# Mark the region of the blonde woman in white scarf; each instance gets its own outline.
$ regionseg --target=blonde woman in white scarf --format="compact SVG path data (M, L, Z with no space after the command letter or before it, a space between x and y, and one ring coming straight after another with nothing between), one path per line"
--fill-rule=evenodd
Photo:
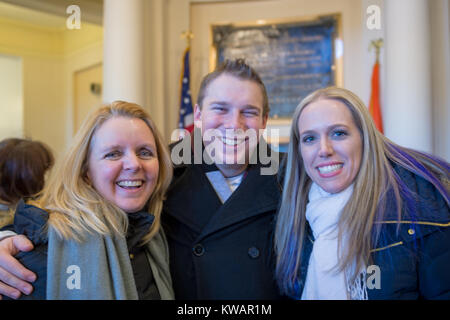
M450 299L450 277L447 273L450 257L449 164L435 157L396 145L381 134L375 127L366 107L356 95L342 88L330 87L313 92L300 103L294 114L287 160L283 194L275 232L275 248L277 256L276 273L277 281L282 293L297 299L326 299L335 300L358 299Z

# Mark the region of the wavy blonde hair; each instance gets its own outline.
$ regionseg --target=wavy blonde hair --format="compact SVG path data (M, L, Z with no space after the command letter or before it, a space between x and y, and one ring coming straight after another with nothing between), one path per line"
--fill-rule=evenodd
M351 277L352 282L360 269L370 261L370 252L379 235L380 224L375 225L375 221L380 221L383 217L387 192L392 190L396 201L398 217L400 221L402 206L402 196L408 192L393 169L393 162L424 178L434 185L448 203L449 182L448 177L449 168L448 163L435 157L413 150L396 145L377 130L365 105L355 94L343 88L330 87L315 91L309 95L299 104L294 113L292 123L282 198L277 220L275 235L275 250L277 255L276 270L277 281L282 292L295 297L299 286L298 270L300 265L303 243L306 233L306 208L309 190L312 182L306 172L300 152L300 139L298 121L302 111L311 103L323 99L329 99L342 102L350 111L356 126L360 133L363 147L360 168L354 182L353 194L343 209L339 224L338 242L341 242L344 229L349 236L347 249L340 253L341 259L337 267L339 271L349 268L356 262L356 267Z
M120 101L116 101L108 105L100 108L88 116L75 136L73 144L65 155L56 165L40 198L36 204L49 212L48 226L54 228L58 235L66 240L70 238L81 241L86 232L94 232L102 235L113 234L125 235L128 227L128 216L123 210L104 198L92 187L87 178L89 154L93 137L102 124L109 119L116 117L135 118L143 120L151 131L155 139L159 164L159 172L157 182L153 192L148 202L148 213L154 216L154 221L147 235L143 237L142 244L146 243L158 232L161 222L160 217L164 198L172 177L172 166L169 153L155 125L145 110L136 104Z

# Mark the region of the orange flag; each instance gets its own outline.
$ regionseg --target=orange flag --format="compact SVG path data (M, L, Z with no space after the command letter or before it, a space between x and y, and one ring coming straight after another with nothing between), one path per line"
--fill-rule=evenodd
M371 115L378 130L383 134L383 128L381 111L380 100L380 93L379 70L379 63L377 59L373 68L371 88L371 94L369 106L369 110Z

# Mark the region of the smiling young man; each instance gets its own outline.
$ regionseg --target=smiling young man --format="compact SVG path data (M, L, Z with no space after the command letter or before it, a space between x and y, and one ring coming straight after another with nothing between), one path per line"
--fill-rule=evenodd
M192 143L202 146L201 150L191 150L191 161L195 153L202 153L202 159L209 156L213 161L189 162L175 166L174 178L164 206L163 225L169 240L171 268L176 299L278 299L279 295L273 276L274 267L271 253L273 221L280 196L280 190L275 174L267 175L261 173L262 161L250 161L264 141L258 139L266 126L269 110L267 95L264 85L256 72L242 60L226 61L203 79L194 113L195 132L193 139L202 138L204 144Z
M265 129L268 116L267 111L267 96L263 92L264 88L256 81L243 78L224 72L211 80L207 79L201 90L203 91L198 102L195 107L194 118L195 126L201 130L205 147L215 151L214 162L222 174L226 177L236 176L242 173L247 167L250 153L257 145L250 137L258 136L261 130Z

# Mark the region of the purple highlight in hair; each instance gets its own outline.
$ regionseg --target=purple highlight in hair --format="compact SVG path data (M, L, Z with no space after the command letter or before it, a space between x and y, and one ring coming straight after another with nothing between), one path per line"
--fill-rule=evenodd
M445 161L437 157L414 150L401 147L393 143L387 142L386 146L391 154L388 158L396 164L390 168L392 174L397 184L399 195L401 199L401 203L397 203L395 197L393 189L389 186L380 200L376 214L375 221L380 221L384 220L386 212L386 206L392 206L395 211L401 206L402 212L406 213L407 217L398 217L398 219L407 219L413 221L419 221L418 214L420 210L425 210L431 214L434 210L426 204L428 202L422 200L419 194L409 188L406 181L401 176L401 171L397 172L395 168L396 165L421 177L433 185L448 205L449 201L449 193L446 187L436 175L436 173L428 167L424 163L417 159L416 155L427 158L443 171L448 173L450 169L450 165ZM374 244L380 240L381 224L376 224L373 230L371 242ZM397 226L397 234L400 230L400 223ZM403 213L399 212L400 216Z
M409 150L396 145L391 143L387 143L387 146L392 154L396 157L403 161L408 167L407 168L425 179L435 186L440 193L448 204L450 196L446 188L435 175L420 162L414 158L411 154L411 152L416 153L424 157L429 158L433 162L442 167L447 173L450 172L450 164L443 160L435 156L414 150ZM406 191L406 187L401 181L401 179L398 179L399 186L402 193Z

